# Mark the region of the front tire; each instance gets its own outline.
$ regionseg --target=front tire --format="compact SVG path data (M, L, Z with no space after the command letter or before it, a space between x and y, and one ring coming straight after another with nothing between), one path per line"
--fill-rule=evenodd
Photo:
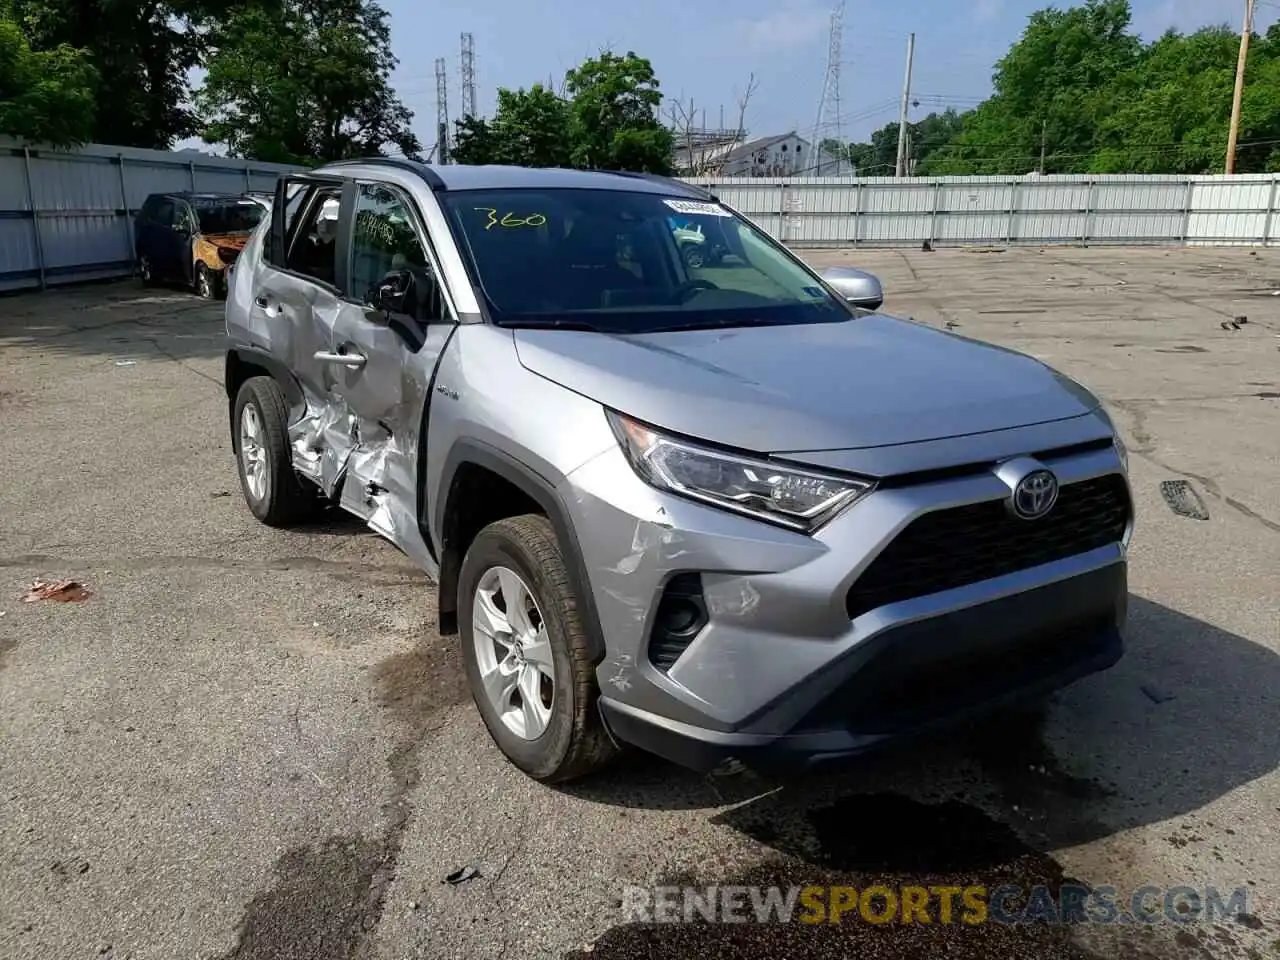
M148 256L144 255L139 258L138 270L141 281L144 287L152 287L156 285L156 279L152 262Z
M474 700L491 737L508 759L526 774L542 783L560 783L585 776L604 766L617 753L596 710L598 691L579 605L553 528L544 516L526 515L499 520L480 531L468 550L458 578L458 619L467 678Z
M309 518L318 504L318 495L306 488L292 466L287 429L287 404L278 384L269 377L255 377L247 380L240 388L235 402L233 440L244 499L254 516L267 526L288 526Z
M201 299L212 300L217 298L216 290L217 284L216 278L212 271L202 262L196 264L194 285L195 291Z

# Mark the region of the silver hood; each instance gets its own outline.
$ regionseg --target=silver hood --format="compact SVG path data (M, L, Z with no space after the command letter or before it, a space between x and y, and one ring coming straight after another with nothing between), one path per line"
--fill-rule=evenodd
M875 314L837 323L616 335L557 329L518 329L513 332L520 361L527 369L605 405L662 429L746 450L775 454L877 447L982 433L1078 417L1098 408L1098 402L1088 391L1029 356L903 320Z

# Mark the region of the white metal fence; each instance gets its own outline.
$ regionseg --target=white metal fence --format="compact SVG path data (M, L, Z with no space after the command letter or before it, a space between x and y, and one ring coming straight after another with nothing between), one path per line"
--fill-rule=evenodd
M133 217L149 193L173 191L232 192L273 190L278 175L291 167L188 153L178 153L93 145L70 153L28 148L0 136L0 291L128 275L134 270Z
M842 245L889 246L1053 244L1174 244L1267 245L1280 242L1277 204L1280 175L1175 177L1121 176L1052 176L1042 177L806 179L694 178L779 239L795 246ZM94 145L70 153L24 148L15 141L0 138L0 291L131 274L134 260L132 219L148 193L162 191L234 192L273 189L277 175L295 168L249 161Z
M934 245L1089 244L1178 244L1265 245L1280 241L1276 207L1278 175L1168 177L1158 176L1049 176L1039 177L806 179L696 178L691 181L707 188L783 242L798 246L813 245L920 246L927 240Z

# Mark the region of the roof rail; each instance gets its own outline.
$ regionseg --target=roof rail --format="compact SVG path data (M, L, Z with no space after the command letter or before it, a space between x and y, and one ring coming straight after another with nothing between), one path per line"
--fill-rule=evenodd
M675 186L702 199L718 203L718 197L697 185L675 178L652 173L624 171L608 171L616 175L644 179L653 182Z
M426 182L431 190L438 192L446 190L445 184L438 174L430 167L424 163L403 158L376 157L358 158L334 161L321 165L325 167L335 167L357 165L364 165L387 166L417 174Z

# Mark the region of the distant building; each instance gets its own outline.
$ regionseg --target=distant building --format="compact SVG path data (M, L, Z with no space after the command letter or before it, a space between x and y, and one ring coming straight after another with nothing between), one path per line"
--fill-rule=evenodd
M823 150L815 150L810 142L793 131L785 134L756 138L746 142L694 147L691 156L688 147L677 146L674 159L676 170L727 177L852 176L856 171L851 164Z

